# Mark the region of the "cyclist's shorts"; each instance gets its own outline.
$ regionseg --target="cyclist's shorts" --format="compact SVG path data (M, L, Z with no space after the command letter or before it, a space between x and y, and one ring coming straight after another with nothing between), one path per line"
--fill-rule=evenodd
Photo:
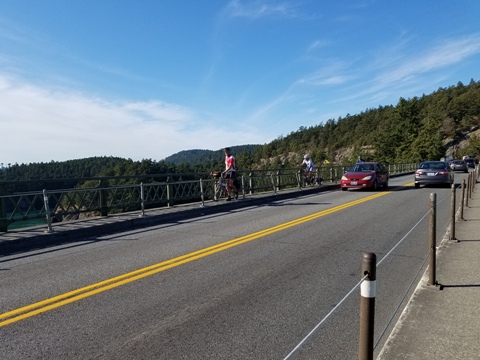
M234 171L230 171L232 172L228 172L225 174L225 178L236 178L236 172Z

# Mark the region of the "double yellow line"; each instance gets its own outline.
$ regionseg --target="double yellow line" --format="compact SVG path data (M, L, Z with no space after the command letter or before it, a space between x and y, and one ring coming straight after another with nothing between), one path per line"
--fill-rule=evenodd
M205 248L162 262L131 272L115 277L84 287L29 305L4 313L0 314L0 327L8 325L60 307L74 302L109 290L132 282L161 272L208 256L228 249L260 238L304 223L380 197L390 193L390 191L384 191L379 193L325 210L266 229Z

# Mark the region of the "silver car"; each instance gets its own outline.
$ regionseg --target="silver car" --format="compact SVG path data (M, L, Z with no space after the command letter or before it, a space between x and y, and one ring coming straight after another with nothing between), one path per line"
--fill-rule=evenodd
M453 171L459 171L468 172L468 169L466 160L452 160L450 166Z
M427 161L420 164L419 168L416 170L415 175L414 183L416 188L418 188L422 185L432 185L437 184L451 186L454 181L454 175L453 170L449 167L447 163L443 161Z

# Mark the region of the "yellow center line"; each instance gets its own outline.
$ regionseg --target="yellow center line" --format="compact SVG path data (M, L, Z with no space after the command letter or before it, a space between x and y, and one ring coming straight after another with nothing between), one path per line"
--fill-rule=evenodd
M211 255L228 249L266 236L342 210L380 197L390 193L393 191L384 191L373 195L293 220L253 233L243 236L171 259L134 271L77 289L57 296L0 314L0 327L2 327L74 302L106 291L167 270Z

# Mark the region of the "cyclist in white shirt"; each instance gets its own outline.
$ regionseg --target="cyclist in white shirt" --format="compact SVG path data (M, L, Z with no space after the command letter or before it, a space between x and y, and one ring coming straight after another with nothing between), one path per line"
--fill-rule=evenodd
M312 159L310 158L308 154L306 154L303 161L300 165L300 166L305 165L305 170L304 168L305 174L305 178L308 183L311 184L313 183L314 173L314 163Z

